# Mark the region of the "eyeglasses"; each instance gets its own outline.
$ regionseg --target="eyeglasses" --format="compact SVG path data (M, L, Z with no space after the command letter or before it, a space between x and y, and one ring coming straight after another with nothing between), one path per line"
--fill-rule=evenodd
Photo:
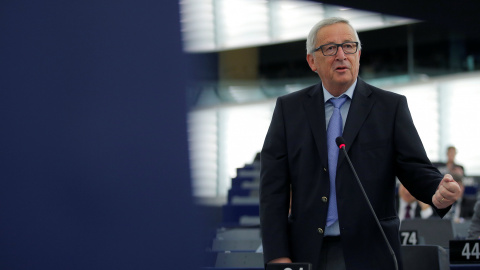
M339 44L331 43L323 45L320 46L314 49L314 52L321 50L324 56L333 56L337 54L338 48L339 47L341 46L344 53L347 54L353 54L357 52L359 42L346 42Z

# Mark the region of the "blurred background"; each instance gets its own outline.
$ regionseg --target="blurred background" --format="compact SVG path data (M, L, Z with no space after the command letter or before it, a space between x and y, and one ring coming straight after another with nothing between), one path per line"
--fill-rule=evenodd
M431 162L445 162L447 147L453 145L457 150L456 162L464 166L467 184L475 185L475 176L480 174L480 150L473 142L480 136L480 127L474 123L480 116L477 104L480 99L480 36L475 26L480 21L474 13L478 6L467 1L456 2L454 7L445 1L406 1L381 3L374 1L340 1L272 0L266 1L244 0L180 0L183 48L189 57L190 64L186 70L195 79L188 86L188 130L190 161L194 197L203 204L218 205L225 203L238 169L252 164L256 155L261 149L274 107L276 97L295 91L319 82L318 76L310 70L306 61L305 41L310 28L322 18L337 16L347 18L358 31L362 46L359 76L371 84L406 96L415 123Z

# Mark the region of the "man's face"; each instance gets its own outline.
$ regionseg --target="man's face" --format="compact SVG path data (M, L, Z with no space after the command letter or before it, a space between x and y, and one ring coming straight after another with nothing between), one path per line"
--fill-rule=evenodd
M345 54L342 48L339 47L335 56L324 56L320 49L312 55L307 55L307 60L312 70L317 72L321 79L326 89L333 92L338 95L344 92L353 84L357 77L359 70L360 50L353 54ZM348 25L344 23L338 23L324 27L318 31L316 41L316 47L331 43L340 44L349 41L357 41L353 29Z

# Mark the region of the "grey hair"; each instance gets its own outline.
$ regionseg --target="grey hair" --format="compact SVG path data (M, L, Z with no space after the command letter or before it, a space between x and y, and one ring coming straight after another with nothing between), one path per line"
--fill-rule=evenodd
M326 18L314 25L307 36L306 47L307 54L313 54L316 46L316 39L318 31L324 27L338 23L344 23L348 25L353 31L355 35L355 37L359 43L359 47L358 50L361 50L361 43L357 32L353 27L348 20L340 17L333 17L329 18Z

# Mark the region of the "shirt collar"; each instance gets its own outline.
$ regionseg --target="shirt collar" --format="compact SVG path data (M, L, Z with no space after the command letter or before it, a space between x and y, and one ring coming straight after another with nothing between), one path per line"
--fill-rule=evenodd
M357 83L357 78L354 83L348 88L346 92L341 95L346 95L351 99L352 99L355 88ZM324 95L324 100L325 104L329 99L336 98L328 92L325 88L322 81L322 87Z

